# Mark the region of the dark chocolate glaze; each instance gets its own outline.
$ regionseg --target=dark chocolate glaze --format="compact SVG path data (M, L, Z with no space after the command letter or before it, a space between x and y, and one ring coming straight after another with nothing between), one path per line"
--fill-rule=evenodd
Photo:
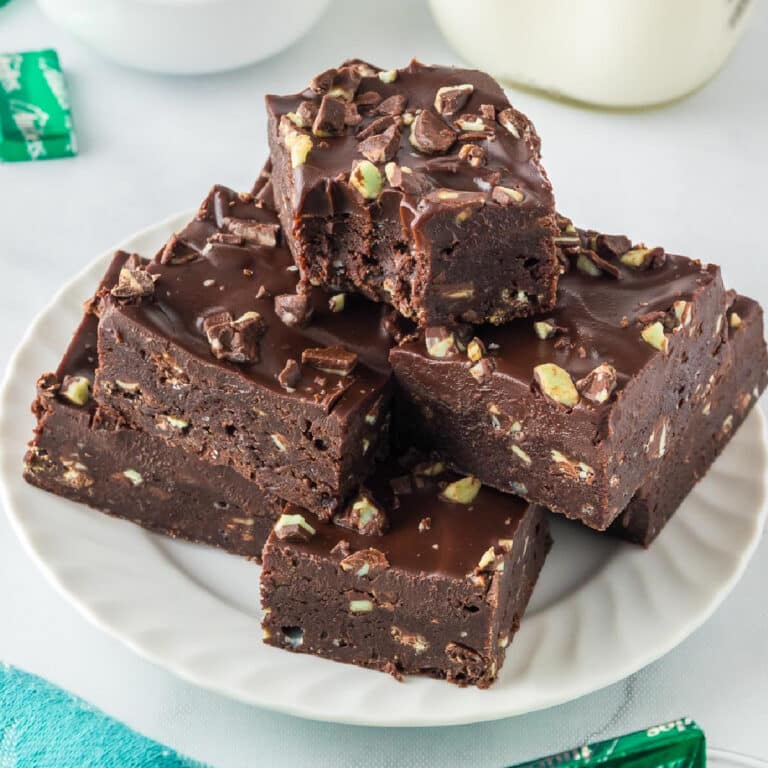
M93 386L94 373L98 363L97 352L97 340L98 318L92 308L88 308L84 316L62 358L56 371L56 375L60 382L65 376L85 376ZM117 251L113 256L99 286L100 289L114 285L117 281L120 270L130 256L127 252ZM92 398L87 405L92 409L96 409L95 403ZM68 405L68 401L62 400Z
M359 395L381 387L389 375L388 352L393 342L383 323L389 310L359 296L345 295L343 311L335 312L329 308L330 294L315 288L309 293L315 311L306 327L289 327L275 314L274 296L297 293L298 276L290 254L286 248L249 244L235 245L214 241L218 233L228 233L225 218L278 225L275 213L255 204L251 195L240 195L224 187L215 187L201 207L198 216L176 238L173 254L177 263L161 263L162 251L148 269L156 277L154 297L122 308L124 313L153 332L172 339L191 354L238 372L285 396L316 400L320 391L332 391L338 387L347 390L334 407L344 409L344 401L355 401ZM203 329L203 318L219 312L230 312L235 319L250 311L259 312L267 328L260 340L258 363L240 365L215 358ZM343 377L302 364L302 376L293 393L288 393L280 384L277 378L289 358L301 362L303 349L328 346L342 346L358 355L360 361L349 376Z
M620 279L604 274L596 278L572 267L559 281L557 308L536 318L516 319L502 326L489 325L476 329L476 335L484 341L495 364L495 376L505 376L523 383L533 382L533 367L545 363L555 363L570 373L574 381L584 376L604 361L614 366L617 372L617 391L644 367L651 358L661 353L641 338L641 330L648 321L642 318L656 311L668 313L677 299L689 301L700 288L717 279L717 268L680 256L668 254L664 265L655 269L639 270L617 263ZM435 387L452 387L453 359L445 360L429 358L422 338L405 344L392 355L418 355L428 360L435 374ZM534 322L545 319L563 330L550 339L540 340L534 330ZM609 408L611 401L600 407L582 398L577 409ZM557 343L569 339L569 344Z
M523 209L552 208L553 200L551 186L539 162L539 140L530 121L520 113L516 113L521 138L517 138L493 120L487 121L488 138L478 142L488 153L487 165L479 168L458 160L458 152L463 143L457 139L449 151L439 156L430 156L418 152L410 143L408 125L401 131L399 147L392 158L398 165L410 167L423 181L419 196L389 189L410 212L410 216L428 216L439 202L428 195L430 191L446 189L479 193L491 205L491 171L501 174L495 184L516 188L526 196L520 205ZM481 105L492 105L499 111L511 108L509 102L499 84L487 74L475 70L438 66L428 66L413 60L409 66L397 70L396 80L385 84L378 76L379 69L365 64L373 74L362 78L356 94L377 93L383 100L395 95L407 97L405 111L412 114L421 109L432 109L437 91L440 87L469 84L474 88L465 106L446 118L447 125L464 114L478 115ZM374 109L360 109L362 120L357 126L348 126L341 135L314 140L314 146L305 163L294 170L293 206L307 215L328 215L330 205L335 205L335 213L344 212L342 199L331 200L322 192L326 180L349 174L354 161L362 159L357 136L382 115ZM267 96L267 109L274 118L296 111L304 100L320 105L321 95L309 89L291 96Z
M386 555L391 566L417 573L442 574L461 577L471 574L485 551L492 546L499 551L499 539L513 539L522 521L533 506L521 499L483 486L470 506L447 501L440 497L440 487L463 477L447 470L437 478L424 478L427 487L394 498L389 485L390 479L409 474L395 463L380 467L368 485L376 501L386 511L390 528L382 535L365 536L347 528L319 522L315 516L306 513L307 519L317 531L310 541L296 546L324 556L340 541L347 540L352 552L367 548L376 548ZM419 522L426 517L430 519L429 529L419 532Z

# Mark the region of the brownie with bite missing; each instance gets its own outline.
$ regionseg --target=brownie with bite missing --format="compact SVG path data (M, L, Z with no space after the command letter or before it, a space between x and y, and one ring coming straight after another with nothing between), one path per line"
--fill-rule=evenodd
M540 159L540 139L528 118L511 106L500 85L488 75L475 70L421 64L415 61L403 69L385 70L355 59L315 76L306 90L290 96L267 96L272 174L272 192L289 247L306 281L333 290L357 291L372 299L388 303L422 326L458 321L499 323L553 308L559 269L555 251L556 221L552 189Z

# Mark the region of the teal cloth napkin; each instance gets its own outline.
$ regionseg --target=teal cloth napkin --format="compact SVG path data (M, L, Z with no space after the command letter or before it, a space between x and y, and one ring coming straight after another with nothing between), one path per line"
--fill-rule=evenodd
M141 735L95 708L83 700L40 678L0 662L0 768L206 768L201 763L182 756L170 749Z

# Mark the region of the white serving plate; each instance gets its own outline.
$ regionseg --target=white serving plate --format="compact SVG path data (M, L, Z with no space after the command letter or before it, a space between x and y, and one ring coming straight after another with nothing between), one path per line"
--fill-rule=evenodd
M225 553L164 538L31 487L21 479L22 457L34 423L29 408L38 374L55 367L81 315L81 303L97 285L110 254L105 254L65 286L34 322L11 361L0 398L0 475L4 504L14 528L39 566L65 597L91 621L150 661L202 687L272 710L320 720L375 726L432 726L476 722L515 715L565 702L616 682L670 651L706 620L736 584L758 542L764 522L766 450L763 414L756 408L706 477L702 480L649 551L603 537L560 519L552 521L555 542L521 629L510 648L499 680L490 690L461 689L436 680L411 678L399 685L387 675L275 649L261 644L257 565ZM150 255L194 214L190 211L138 233L119 247Z

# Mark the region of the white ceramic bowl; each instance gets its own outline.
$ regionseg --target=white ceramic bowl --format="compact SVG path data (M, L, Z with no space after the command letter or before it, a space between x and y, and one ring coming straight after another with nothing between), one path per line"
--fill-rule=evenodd
M255 0L39 0L39 5L52 20L106 56L124 65L157 72L176 74L197 74L229 70L260 60L281 51L302 36L325 11L329 0L296 0L266 3Z
M429 0L434 17L448 41L466 61L506 82L595 105L623 108L649 106L674 100L691 92L715 75L739 40L751 11L754 0L529 0Z

